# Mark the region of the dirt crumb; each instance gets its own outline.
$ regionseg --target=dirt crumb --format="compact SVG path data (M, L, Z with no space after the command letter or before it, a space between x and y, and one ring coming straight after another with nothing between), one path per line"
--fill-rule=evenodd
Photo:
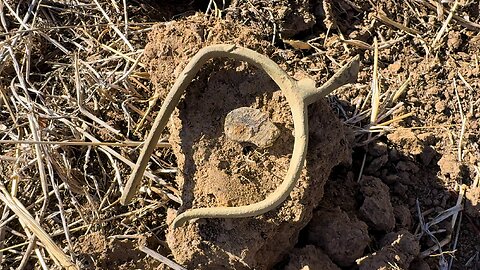
M442 101L437 101L435 104L435 111L438 113L442 113L444 112L446 108L446 104L445 101L441 100Z
M383 142L377 141L375 141L368 145L368 153L373 156L376 157L378 157L386 155L388 151L388 146Z
M392 143L400 147L400 149L405 149L405 155L417 155L422 153L423 151L423 145L421 142L413 132L409 129L397 129L396 131L392 133L387 135L387 137L390 141Z
M400 60L398 60L388 66L388 69L393 73L398 73L402 68L402 61Z
M442 174L454 180L461 176L461 165L458 161L455 155L446 153L442 157L438 162L439 167Z
M410 266L409 270L429 270L431 269L427 262L421 259L415 259L410 265Z
M384 155L377 157L371 160L369 164L366 166L365 171L366 174L375 175L375 173L381 169L388 161L388 156L389 155L385 154Z
M475 218L480 218L480 187L474 187L469 189L468 189L465 195L466 196L465 211L470 215Z
M455 51L459 49L462 43L462 40L460 32L456 31L451 31L448 33L448 37L447 46L448 46L450 50Z
M411 228L412 224L412 217L410 212L408 208L404 205L399 205L394 207L394 212L396 223L396 228L399 229L404 229L408 230Z
M423 165L428 166L437 154L436 150L432 147L428 145L426 145L423 150L421 154L419 155L420 161L421 161Z

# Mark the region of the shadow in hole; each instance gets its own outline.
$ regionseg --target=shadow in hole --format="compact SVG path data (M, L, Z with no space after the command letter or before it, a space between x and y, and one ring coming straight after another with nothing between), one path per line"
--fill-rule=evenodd
M352 155L352 166L339 166L335 169L325 187L325 194L317 210L340 208L344 212L353 220L358 218L368 224L368 233L371 241L365 248L363 256L370 255L374 252L378 252L382 247L381 242L388 232L376 229L374 224L363 215L360 209L365 199L365 195L359 190L361 185L357 182L364 157L366 155L363 177L373 176L379 179L389 187L389 194L395 221L395 228L391 231L396 232L405 229L412 233L419 232L418 226L419 222L416 206L416 200L418 200L425 222L429 222L443 211L456 205L458 193L452 190L455 179L462 179L464 183L473 182L472 175L464 166L453 162L445 167L453 168L449 173L438 165L442 156L430 146L437 143L436 138L432 136L415 136L410 130L386 136L372 143L368 147L355 148ZM464 211L460 231L460 237L456 249L456 258L452 269L470 269L459 262L467 262L474 254L480 238L473 228L479 225L469 213ZM343 237L323 235L321 241L314 241L309 233L315 225L313 221L301 233L297 248L302 248L308 245L315 245L332 258L338 257L338 253L348 253L348 250L332 250L327 243L330 241L357 241L349 238L347 233ZM443 221L431 227L430 231L441 231L435 235L439 242L451 235L452 240L441 249L445 251L454 250L450 243L454 242L455 233L450 230L452 216ZM434 241L424 233L420 240L420 253L435 245ZM432 267L438 266L440 257L436 256L424 260ZM376 216L380 219L387 216L384 212L369 213ZM357 269L353 260L350 265L341 269ZM413 264L423 263L422 260L416 259ZM357 246L353 242L348 246ZM448 262L451 256L445 256ZM289 263L287 258L283 265ZM399 209L409 209L403 212ZM469 199L464 198L467 204ZM432 253L438 254L438 251Z

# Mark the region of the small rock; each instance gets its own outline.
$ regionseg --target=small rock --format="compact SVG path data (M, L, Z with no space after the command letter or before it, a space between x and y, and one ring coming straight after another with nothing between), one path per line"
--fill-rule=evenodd
M435 110L437 113L441 113L445 111L446 107L445 101L441 100L435 103Z
M319 249L312 245L308 245L303 248L296 248L291 252L289 256L290 260L288 264L284 269L287 270L313 270L317 269L332 270L340 270L340 268L334 263L331 260L321 249Z
M269 120L267 115L259 110L248 107L242 107L235 109L228 113L225 119L224 128L225 135L230 139L234 141L251 143L261 148L265 148L271 146L280 135L280 130Z
M329 210L323 209L317 210L314 214L313 218L307 227L307 242L322 248L334 262L341 266L349 266L354 263L356 259L362 255L364 250L370 242L368 234L368 226L360 220L352 219L343 211L339 207Z
M392 64L389 65L388 68L391 72L395 73L399 72L402 68L402 64L401 60L398 60Z
M359 210L362 217L373 229L381 231L392 231L395 225L395 219L393 211L393 207L390 200L389 188L380 179L369 176L364 176L359 184L361 185L360 189L365 198L363 203Z

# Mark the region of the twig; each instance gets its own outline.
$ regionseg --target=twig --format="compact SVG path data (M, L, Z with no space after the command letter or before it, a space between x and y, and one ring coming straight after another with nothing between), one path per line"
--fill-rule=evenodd
M452 238L452 234L454 230L459 212L463 209L462 204L463 199L465 192L465 185L461 185L460 188L459 195L457 200L456 205L444 211L428 223L424 223L419 204L417 199L417 210L422 230L422 233L425 233L437 244L420 253L419 257L423 259L439 249L441 258L440 265L446 268L448 265L444 257L443 256L442 247L449 243ZM449 217L452 216L449 235L444 239L442 241L438 241L436 237L432 233L430 230L430 227L441 222Z
M185 270L187 269L183 267L173 261L162 255L150 249L143 244L140 244L139 246L139 250L145 253L160 262L166 265L172 269L177 270Z
M50 180L54 193L57 199L58 205L57 205L59 210L62 224L64 230L65 238L67 242L69 249L69 250L73 250L73 243L72 243L69 231L67 224L68 224L66 214L65 216L64 208L64 204L62 200L62 198L60 194L58 185L55 179L54 174L53 164L51 163L47 163L47 167L49 172ZM47 152L46 155L49 160L51 158Z
M0 184L0 200L2 200L18 217L35 235L44 245L50 255L58 264L60 266L67 269L79 269L70 260L64 253L53 241L48 234L44 231L40 225L28 212L19 201L14 198L12 198L1 182Z
M460 234L461 224L462 222L463 212L460 212L457 228L455 234L454 242L452 243L451 250L454 251L456 250L457 245ZM448 270L450 270L453 265L454 257L453 255L450 259L448 266Z
M458 157L457 155L458 161L463 161L462 150L463 145L462 144L466 126L466 117L464 116L463 109L461 103L460 96L459 98L457 87L456 80L457 79L453 78L453 83L455 94L457 101L459 109L460 117L462 123L458 142Z
M480 24L473 22L469 21L458 15L453 14L452 17L454 19L458 22L463 26L471 30L476 31L480 31ZM415 2L427 7L428 8L432 10L436 10L437 9L435 6L428 2L424 0L415 0ZM441 7L442 9L443 11L443 7Z
M144 51L142 50L137 58L133 64L128 71L122 73L124 74L112 84L115 85L124 80L132 73L140 62L141 57L142 59L143 53Z
M409 85L411 81L411 77L410 75L407 79L400 87L395 93L391 100L392 100L392 103L395 103L400 96L405 92Z
M436 49L436 45L440 40L444 34L447 29L448 25L453 17L454 13L455 13L458 6L458 0L455 0L455 2L448 16L444 22L440 30L438 31L436 36L432 43L431 47L434 49Z
M110 18L102 7L98 1L99 0L94 0L94 1L98 8L101 12L106 20L107 20L109 24L112 28L119 36L125 43L129 48L132 52L133 51L135 50L131 44L125 36L111 20Z
M74 63L75 71L75 86L77 97L77 104L79 109L82 114L94 121L108 130L117 135L121 134L119 130L113 128L105 122L92 114L83 107L83 93L80 80L79 67L78 61L78 57L75 53Z
M31 145L48 145L71 146L101 146L124 147L136 147L140 146L144 144L144 142L133 141L115 142L109 142L93 141L89 142L85 141L45 141L23 140L0 140L0 144L9 144L20 145L24 144ZM155 145L159 148L170 148L172 144L165 142L160 142Z
M122 178L121 177L120 170L119 170L116 162L110 153L105 150L101 148L99 150L103 152L109 159L111 164L114 169L115 173L115 178L117 181L120 190L123 190Z
M378 78L378 45L376 37L374 39L374 57L373 76L371 89L372 95L372 99L371 103L372 109L370 120L371 125L372 124L376 123L379 110L380 96L380 92Z
M421 32L417 30L410 28L391 19L386 16L385 12L384 12L380 10L375 16L377 18L384 23L388 25L392 26L401 30L409 34L416 36L421 34Z

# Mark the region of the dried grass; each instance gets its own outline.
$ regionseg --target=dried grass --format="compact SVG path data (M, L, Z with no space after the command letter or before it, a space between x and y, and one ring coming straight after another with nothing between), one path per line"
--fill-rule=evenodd
M35 265L44 269L57 265L63 268L82 268L83 255L78 252L78 238L94 230L122 234L150 231L151 222L158 219L157 230L163 228L161 216L166 203L180 201L177 196L178 192L168 181L150 173L146 174L154 193L145 193L133 203L134 212L127 207L120 208L118 202L123 181L134 164L128 157L141 145L145 130L152 118L150 109L145 106L153 93L148 78L146 64L141 61L151 24L146 17L139 16L138 7L124 1L119 5L112 1L95 0L91 3L80 1L18 1L0 0L0 120L7 129L0 129L1 156L0 163L2 214L0 221L0 265L7 265L19 269L25 269ZM172 165L164 161L153 166L171 180ZM169 156L169 143L158 143L159 151ZM124 226L117 226L120 219L130 219ZM144 199L150 201L147 206L137 207Z

